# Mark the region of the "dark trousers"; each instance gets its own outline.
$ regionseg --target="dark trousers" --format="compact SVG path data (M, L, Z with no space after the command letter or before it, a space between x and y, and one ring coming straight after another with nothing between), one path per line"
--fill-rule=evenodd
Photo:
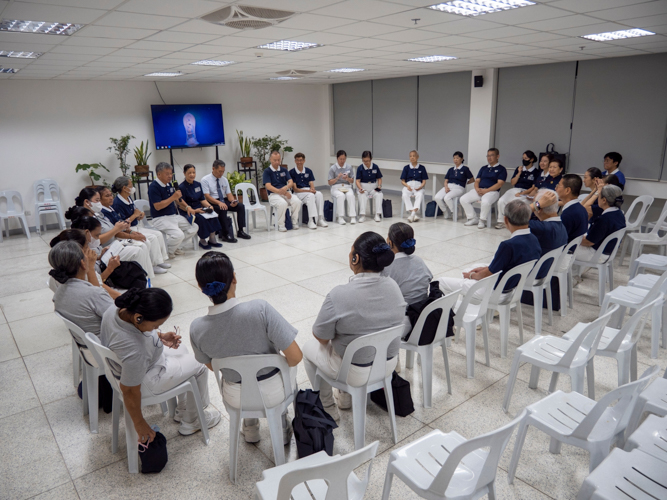
M216 205L212 206L217 214L221 227L221 233L223 237L230 236L234 236L232 221L228 216L228 211L235 212L237 215L238 229L243 230L246 224L245 217L245 208L243 204L239 202L236 206L232 206L228 200L224 202L227 206L227 210L222 209Z

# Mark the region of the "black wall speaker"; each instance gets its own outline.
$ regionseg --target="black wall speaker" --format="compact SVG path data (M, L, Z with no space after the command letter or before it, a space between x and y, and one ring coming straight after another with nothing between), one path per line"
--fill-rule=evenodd
M477 76L474 76L474 88L483 87L483 76L481 75Z

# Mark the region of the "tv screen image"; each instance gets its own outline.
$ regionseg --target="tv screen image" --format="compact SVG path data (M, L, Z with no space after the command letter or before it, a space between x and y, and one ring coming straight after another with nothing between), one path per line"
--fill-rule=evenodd
M225 139L221 104L191 104L189 105L152 105L151 107L156 149L174 149L225 145Z

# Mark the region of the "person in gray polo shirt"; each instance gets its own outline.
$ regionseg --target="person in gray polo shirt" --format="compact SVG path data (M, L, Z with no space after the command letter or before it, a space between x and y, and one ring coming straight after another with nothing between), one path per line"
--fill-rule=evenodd
M327 295L313 327L314 338L304 345L303 352L306 371L312 385L318 368L334 379L338 374L346 348L356 338L403 324L405 316L406 303L396 282L380 274L394 259L394 254L382 236L374 232L365 232L356 239L349 254L350 267L354 273L348 284L337 286ZM364 384L368 378L374 356L373 348L366 347L359 350L353 358L347 381L349 385L355 386ZM338 409L351 409L351 396L339 391L337 407L330 384L320 381L320 396L325 410L335 419L339 419ZM391 375L397 363L400 339L396 339L389 347L386 373Z
M210 307L207 315L194 320L190 327L190 338L195 358L212 370L212 359L248 355L283 354L290 367L294 367L302 360L302 353L295 340L298 330L291 325L265 300L253 300L246 302L239 302L235 295L237 283L232 262L225 253L211 251L204 254L196 264L196 278L201 291L210 298L214 305ZM257 378L266 406L271 407L281 403L285 398L283 381L278 368L264 368L258 372ZM234 370L223 369L222 373L223 379L223 399L229 406L240 407L241 387L239 375ZM259 441L259 418L244 419L242 431L247 442L254 443ZM283 413L283 443L288 444L292 434L291 427ZM296 368L291 368L292 384L296 385Z

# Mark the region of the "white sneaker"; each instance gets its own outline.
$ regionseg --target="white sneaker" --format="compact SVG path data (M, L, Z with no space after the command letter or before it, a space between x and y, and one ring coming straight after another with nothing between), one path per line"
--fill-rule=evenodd
M201 430L201 425L198 418L193 423L189 423L182 421L178 432L182 435L190 435ZM221 420L221 416L220 412L214 409L208 409L203 411L207 422L207 428L211 428L218 424Z
M453 218L453 214L451 212L447 211L446 211L442 214L444 215L444 219L451 219Z
M356 224L357 222L356 217L350 217L350 223L352 224Z
M337 406L335 402L332 405L328 406L323 406L324 411L330 415L334 420L335 422L339 422L340 420L340 414Z
M328 227L328 225L324 218L319 218L317 225L320 227Z
M408 218L408 221L412 223L413 221L414 223L415 212L411 212L411 213Z
M415 222L419 220L420 218L417 213L418 212L413 212L414 215L413 220Z
M381 218L379 214L375 214L374 221L377 222L381 222Z
M165 274L168 272L167 269L165 269L159 266L154 266L153 268L154 274Z
M308 228L311 229L317 229L317 224L312 220L314 219L310 219L308 223Z
M240 431L244 438L247 443L256 443L260 441L260 424L259 419L243 419L242 426ZM254 423L246 426L246 421L253 421Z
M336 396L337 401L337 405L340 410L348 410L352 408L352 400L350 394L340 390L336 390L337 395Z
M503 222L499 222L495 225L495 229L504 229L506 227L504 223Z
M483 220L480 219L477 227L479 228L477 229L485 229L487 226L487 221Z
M293 222L292 227L293 225L292 229L294 230L298 230L300 227L300 225Z
M472 218L474 219L468 219L464 224L464 226L473 226L478 225L479 220L476 218Z
M174 251L175 256L176 255L184 255L185 253L185 251L179 248Z
M278 229L279 232L286 232L287 230L285 226L279 226Z
M359 216L358 221L359 223L363 223L365 220L365 216L363 215L361 216Z
M171 264L167 263L161 263L163 264L158 264L159 267L166 269L170 269L172 267Z
M173 253L169 253L171 254L168 254L169 259L175 259L176 257L177 256Z
M338 224L343 225L347 224L346 223L345 219L342 217L338 217Z

